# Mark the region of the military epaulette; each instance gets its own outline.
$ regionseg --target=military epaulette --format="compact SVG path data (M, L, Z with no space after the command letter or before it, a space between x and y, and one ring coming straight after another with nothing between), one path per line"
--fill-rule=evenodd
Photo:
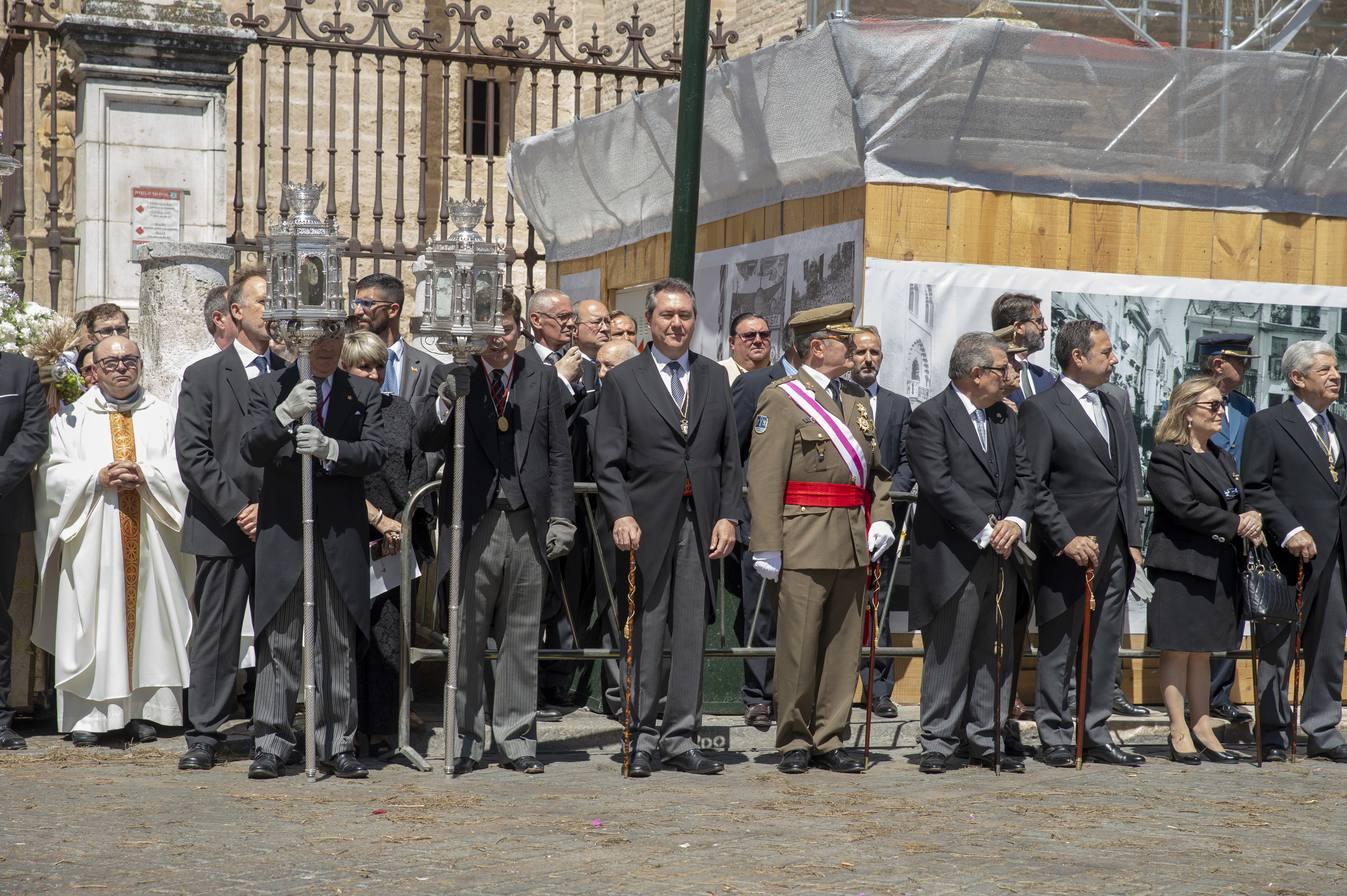
M775 380L769 383L769 387L776 387L788 382L792 381L796 378L792 375L788 375Z
M840 379L841 391L859 398L869 398L868 393L863 387L851 380L847 379Z

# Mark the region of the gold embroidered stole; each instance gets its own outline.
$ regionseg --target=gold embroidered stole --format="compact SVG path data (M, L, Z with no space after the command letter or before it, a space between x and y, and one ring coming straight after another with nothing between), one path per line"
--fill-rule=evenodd
M132 670L134 665L140 552L140 496L138 490L118 491L118 505L123 559L128 674L130 691L135 688ZM136 462L136 448L131 414L114 412L109 414L114 461Z

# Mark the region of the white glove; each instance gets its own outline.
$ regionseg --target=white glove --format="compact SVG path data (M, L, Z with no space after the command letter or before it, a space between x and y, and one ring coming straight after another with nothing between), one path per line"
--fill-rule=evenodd
M769 551L767 552L754 552L752 556L754 569L763 579L774 582L779 580L782 566L782 551Z
M896 539L891 525L885 521L875 521L870 526L867 538L867 546L872 562L876 560L894 544Z
M326 436L318 427L311 425L302 425L297 428L295 435L295 445L298 453L313 456L329 462L337 461L338 445L337 441Z
M285 427L302 419L305 414L315 410L318 402L317 387L315 382L311 379L306 379L297 383L277 408L276 413L277 418Z

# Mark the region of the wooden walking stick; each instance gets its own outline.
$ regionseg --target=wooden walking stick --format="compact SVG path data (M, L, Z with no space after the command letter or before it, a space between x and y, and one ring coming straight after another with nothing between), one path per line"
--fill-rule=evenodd
M1083 764L1084 742L1084 733L1088 688L1087 681L1090 655L1090 635L1092 615L1095 605L1093 589L1095 575L1094 566L1086 567L1085 580L1084 607L1077 686L1077 713L1075 739L1075 768L1080 769Z
M633 710L633 687L634 665L632 641L636 611L636 553L633 549L629 554L627 614L623 629L625 644L624 716L623 737L623 777L629 777L631 754L631 731L634 717Z
M1297 618L1294 639L1294 650L1292 658L1292 679L1291 700L1292 716L1289 737L1289 755L1291 761L1295 761L1297 754L1296 740L1299 727L1299 717L1301 681L1302 645L1301 638L1303 618L1303 595L1305 568L1304 562L1299 562L1297 570L1296 595Z
M867 571L867 586L870 596L866 612L869 646L868 669L866 687L866 712L863 768L868 770L870 752L873 708L873 685L875 673L877 643L880 631L878 592L879 588L880 570L878 563L871 562Z

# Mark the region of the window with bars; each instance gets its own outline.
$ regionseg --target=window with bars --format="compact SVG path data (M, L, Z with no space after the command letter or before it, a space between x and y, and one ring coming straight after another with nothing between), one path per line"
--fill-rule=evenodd
M499 156L504 154L502 120L505 111L502 107L499 84L495 81L480 79L464 80L463 153L475 156ZM490 111L490 127L488 127L488 107Z

